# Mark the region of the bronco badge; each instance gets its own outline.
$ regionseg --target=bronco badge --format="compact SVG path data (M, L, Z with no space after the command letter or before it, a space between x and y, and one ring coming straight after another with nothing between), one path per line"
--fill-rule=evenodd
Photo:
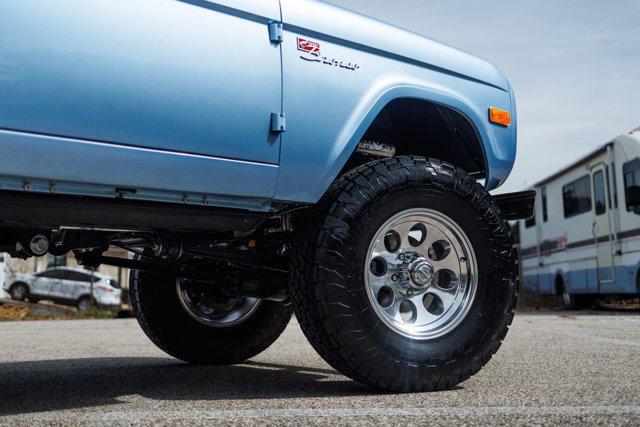
M306 61L321 63L355 71L361 67L357 64L339 60L321 55L320 44L314 41L304 39L298 37L297 40L298 50L305 52L299 56Z

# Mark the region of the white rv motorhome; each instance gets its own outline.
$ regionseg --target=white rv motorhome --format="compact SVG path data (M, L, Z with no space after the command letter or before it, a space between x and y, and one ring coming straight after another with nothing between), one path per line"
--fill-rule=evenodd
M618 137L576 162L534 185L536 196L535 217L519 223L523 286L540 294L561 294L565 308L572 309L591 304L596 295L630 295L640 293L640 127L634 131Z

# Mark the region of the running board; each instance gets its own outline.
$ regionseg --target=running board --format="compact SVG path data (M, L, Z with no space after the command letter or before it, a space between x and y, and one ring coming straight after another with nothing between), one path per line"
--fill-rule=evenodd
M56 229L62 227L73 227L93 229L124 230L216 231L249 231L261 224L268 217L263 213L231 209L200 206L169 204L118 199L95 198L80 196L31 194L6 191L0 191L0 225L11 227L38 229Z

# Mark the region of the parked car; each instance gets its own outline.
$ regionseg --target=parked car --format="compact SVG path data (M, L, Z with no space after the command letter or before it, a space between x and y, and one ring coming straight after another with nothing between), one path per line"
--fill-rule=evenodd
M517 256L508 220L528 217L531 213L534 193L517 193L493 197L488 193L505 182L515 161L517 128L514 92L505 77L492 63L416 34L316 0L272 0L56 1L14 0L0 2L0 39L0 73L0 246L18 257L60 255L72 250L84 266L108 264L132 269L130 296L140 324L154 343L176 358L199 364L233 364L251 358L271 345L286 327L294 308L299 323L316 350L337 370L369 386L398 392L451 388L479 370L499 347L513 318L518 286ZM104 256L110 245L133 252L134 260Z
M575 162L534 185L539 202L531 219L520 221L521 252L524 287L540 294L561 295L565 308L570 309L592 306L595 296L634 296L640 294L640 189L640 128L625 134L621 135Z
M50 300L62 304L76 306L80 312L84 312L97 304L101 307L108 308L118 308L121 300L121 290L117 281L106 275L77 268L56 267L37 273L26 273L18 274L5 284L4 288L14 300L23 301L27 299L33 302L41 300Z

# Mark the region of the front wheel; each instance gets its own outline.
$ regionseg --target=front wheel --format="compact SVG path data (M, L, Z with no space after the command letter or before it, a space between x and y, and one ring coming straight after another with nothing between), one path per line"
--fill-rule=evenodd
M308 218L299 218L296 254L292 284L296 315L311 344L328 363L347 376L373 387L402 392L449 389L478 371L498 349L512 320L517 296L517 263L511 231L489 194L463 171L441 162L417 157L400 157L367 164L351 172L337 182Z
M17 283L12 285L9 291L9 294L13 300L20 301L25 301L29 296L29 289L27 285L23 283Z
M283 332L292 315L292 308L282 303L260 300L248 297L230 298L216 295L211 285L190 283L167 276L161 276L132 270L130 284L130 295L133 308L139 323L146 334L160 349L177 358L190 363L199 364L223 365L243 362L268 348Z

